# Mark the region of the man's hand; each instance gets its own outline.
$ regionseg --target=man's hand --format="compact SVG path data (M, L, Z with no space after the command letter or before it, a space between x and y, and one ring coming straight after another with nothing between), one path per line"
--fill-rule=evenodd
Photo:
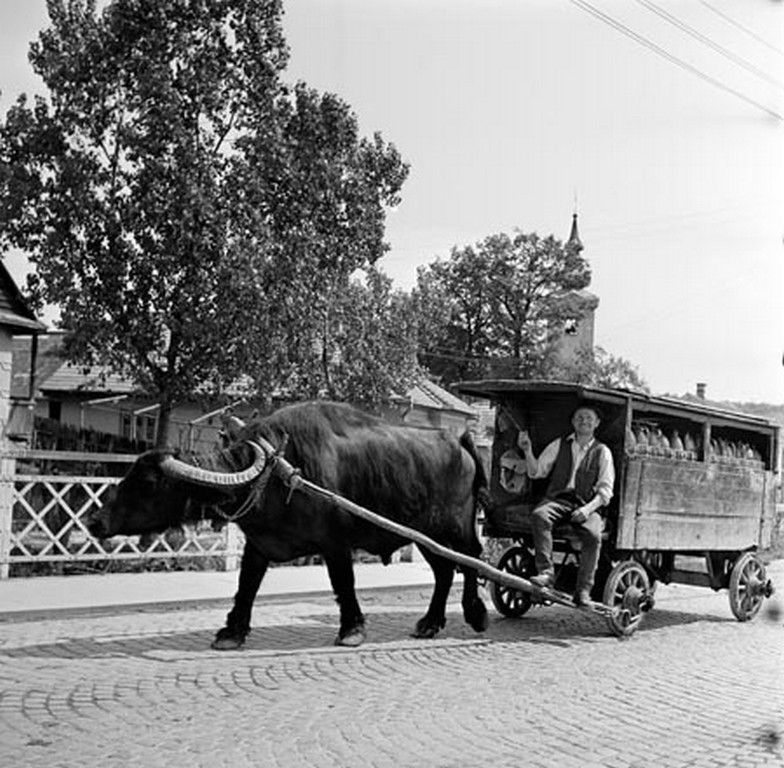
M539 513L552 525L556 525L561 518L561 512L557 509L552 508L552 507L548 505L540 508Z
M582 524L587 520L590 513L586 513L584 507L579 507L572 511L571 516L571 522L575 524Z

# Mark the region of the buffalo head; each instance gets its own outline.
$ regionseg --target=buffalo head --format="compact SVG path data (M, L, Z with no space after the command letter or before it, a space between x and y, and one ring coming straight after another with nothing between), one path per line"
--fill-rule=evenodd
M158 532L189 522L189 511L193 502L200 504L216 503L257 478L263 471L269 457L263 448L255 442L246 442L207 457L199 457L199 464L186 462L165 451L154 450L141 455L117 487L112 490L103 507L88 518L87 523L90 533L97 538L106 538L116 535L133 535ZM244 469L234 469L243 459L250 464Z

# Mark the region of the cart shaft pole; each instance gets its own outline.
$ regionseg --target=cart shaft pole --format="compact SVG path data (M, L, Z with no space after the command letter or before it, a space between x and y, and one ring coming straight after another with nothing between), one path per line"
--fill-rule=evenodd
M473 569L486 578L518 591L532 593L552 602L571 607L575 607L569 597L553 590L540 587L525 579L499 570L484 561L446 547L420 532L384 517L357 504L302 477L298 470L281 456L276 454L274 447L261 437L254 440L270 455L274 456L274 470L291 492L299 490L323 500L331 502L353 515L420 545L437 555L464 567ZM591 603L588 607L603 615L612 610L600 603Z

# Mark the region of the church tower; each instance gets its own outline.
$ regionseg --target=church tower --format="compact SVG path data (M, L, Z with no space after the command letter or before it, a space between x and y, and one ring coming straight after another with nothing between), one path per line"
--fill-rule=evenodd
M599 304L599 297L585 289L567 291L556 299L559 305L567 311L568 315L563 324L557 343L557 356L560 363L567 366L577 362L581 355L593 349L594 341L595 312ZM575 210L572 217L571 231L566 246L580 254L584 247L579 235L578 226L578 215Z

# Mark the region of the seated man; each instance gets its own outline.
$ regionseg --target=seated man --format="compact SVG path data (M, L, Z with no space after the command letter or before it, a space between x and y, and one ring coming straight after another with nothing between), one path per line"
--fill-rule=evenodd
M575 604L581 606L589 603L599 556L603 523L599 510L608 504L612 497L615 475L612 455L608 447L595 439L594 435L600 423L600 412L593 405L580 405L570 420L575 431L567 437L554 440L545 447L538 459L533 455L531 440L526 430L519 433L518 444L525 458L528 475L532 479L549 477L549 483L543 499L532 512L536 568L539 573L530 580L539 586L552 586L555 580L552 556L553 548L552 528L559 522L569 522L573 525L582 545L574 597Z

